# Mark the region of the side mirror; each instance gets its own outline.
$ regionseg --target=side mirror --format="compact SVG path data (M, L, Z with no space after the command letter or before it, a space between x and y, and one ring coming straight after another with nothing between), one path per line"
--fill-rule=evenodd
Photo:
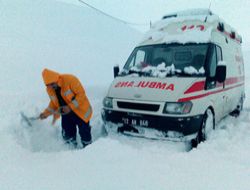
M226 78L226 65L218 65L216 69L216 80L220 83L224 82Z
M119 70L119 66L118 65L113 67L114 78L116 78L118 76Z

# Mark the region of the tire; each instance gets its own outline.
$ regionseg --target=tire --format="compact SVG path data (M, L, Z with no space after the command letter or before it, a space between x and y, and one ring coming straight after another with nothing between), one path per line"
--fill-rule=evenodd
M200 142L202 142L206 141L211 133L215 128L215 122L214 115L211 109L207 109L205 113L204 114L202 123L199 131L198 132L197 137L191 141L191 146L194 148L196 148Z

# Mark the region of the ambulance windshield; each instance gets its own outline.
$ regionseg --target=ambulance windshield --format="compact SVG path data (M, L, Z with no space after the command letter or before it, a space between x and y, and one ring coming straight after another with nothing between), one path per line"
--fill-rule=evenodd
M208 48L208 44L162 44L158 45L153 45L138 47L134 49L134 50L128 59L120 75L137 74L147 76L160 77L175 76L187 76L185 77L194 76L204 76L205 74L204 66Z

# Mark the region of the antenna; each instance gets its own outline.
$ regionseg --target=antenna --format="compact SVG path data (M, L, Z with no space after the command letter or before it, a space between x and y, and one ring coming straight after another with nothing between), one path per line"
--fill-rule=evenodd
M206 17L204 22L208 21L207 20L208 15L211 14L210 12L212 12L210 10L212 2L212 0L210 0L209 6L208 10L209 10L208 14Z
M210 10L212 2L212 0L210 0L209 9Z

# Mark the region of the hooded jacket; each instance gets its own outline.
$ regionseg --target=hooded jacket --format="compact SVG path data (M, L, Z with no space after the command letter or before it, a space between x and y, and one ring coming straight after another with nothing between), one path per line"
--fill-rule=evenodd
M61 95L64 100L74 113L78 116L85 122L89 122L89 121L92 116L92 109L89 101L85 93L85 91L83 87L77 77L74 76L69 74L60 74L51 70L47 69L43 69L42 75L45 85L47 85L53 83L57 83L61 89ZM52 88L47 88L47 92L50 98L50 102L48 106L44 111L43 113L47 116L54 114L54 116L57 120L60 116L59 111L60 106L55 92Z

